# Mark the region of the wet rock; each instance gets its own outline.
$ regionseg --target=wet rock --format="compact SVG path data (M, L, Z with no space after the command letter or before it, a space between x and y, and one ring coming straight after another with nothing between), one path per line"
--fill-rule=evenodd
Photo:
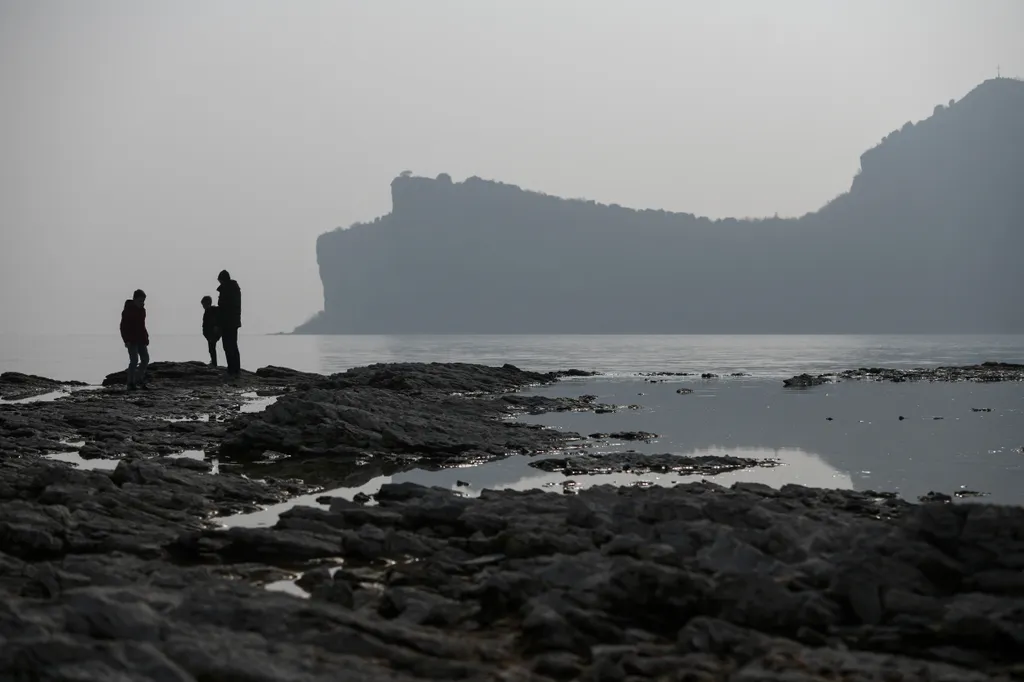
M984 497L989 495L989 493L976 491L967 489L962 489L954 492L954 496L958 498L965 498Z
M622 431L624 432L600 433L591 433L588 437L592 439L611 439L631 441L641 441L650 442L654 439L658 438L658 434L641 431Z
M80 387L87 384L77 381L59 381L35 375L28 375L18 372L5 372L0 375L0 400L6 400L11 401L28 399L44 394L72 387Z
M108 564L65 559L62 567L31 573L46 598L7 593L0 626L7 639L0 660L0 676L55 676L65 665L104 666L102 674L145 680L149 670L179 670L181 679L247 679L271 669L277 678L336 679L338 669L369 679L508 679L508 675L590 679L617 671L640 678L685 672L693 679L717 679L727 670L743 679L787 679L812 669L876 679L886 670L903 679L987 679L1011 663L1015 654L1002 644L1013 631L1021 585L1009 563L1024 553L1024 511L1012 508L929 506L918 509L903 502L904 516L887 522L872 517L878 499L866 493L748 484L728 489L708 484L630 490L601 486L567 497L535 491L487 491L478 499L463 499L444 489L394 483L382 489L380 510L338 504L337 511L309 510L294 517L322 520L324 533L288 528L187 532L177 543L193 546L195 567L183 552L170 564L156 557ZM396 528L423 541L403 543L404 557L388 568L312 568L299 581L310 601L264 591L245 582L259 581L252 562L301 563L345 545L350 532L385 537ZM105 655L109 643L148 647L149 657ZM41 640L48 644L47 655L33 653ZM6 569L25 575L25 563ZM444 526L445 541L432 538ZM62 655L51 647L65 641ZM370 512L356 519L353 508ZM147 574L145 590L135 584Z
M448 466L486 462L513 453L537 453L558 447L580 436L500 419L530 406L540 409L595 409L594 396L583 396L577 399L546 399L505 393L516 388L553 381L553 375L524 372L513 367L489 368L475 365L399 364L358 368L286 394L262 413L244 416L231 423L219 451L223 457L250 462L259 461L270 476L312 478L324 485L354 485L354 471L356 462L377 461L382 475L414 466ZM269 450L288 455L292 460L268 462L261 454Z
M731 471L757 467L772 467L778 464L775 460L757 459L729 456L703 456L693 457L670 454L645 454L634 451L628 451L594 455L581 455L563 458L541 458L528 462L529 466L545 471L562 473L567 476L574 475L592 475L616 473L632 473L637 474L674 472L680 475L703 475L710 476Z
M831 381L830 375L818 375L816 376L804 373L783 381L784 387L801 388L806 388L825 384Z
M906 370L886 368L862 368L840 372L838 376L843 379L898 382L907 381L964 381L981 382L1024 381L1024 364L1019 364L996 362L986 362L977 365L924 368Z
M952 501L951 496L940 492L931 491L918 497L919 501L923 503L948 503Z
M38 411L72 418L73 424L26 419L3 406L0 434L19 445L91 428L98 450L126 455L113 472L83 471L42 459L27 446L0 462L0 678L70 680L336 680L404 680L682 679L699 680L896 679L912 681L1008 679L1018 662L1024 597L1024 509L982 504L910 504L891 494L745 483L726 488L707 481L664 487L573 486L569 496L538 491L484 490L478 499L408 483L384 485L375 508L332 497L329 510L296 506L270 528L221 528L209 516L273 503L308 488L270 477L260 482L227 472L217 476L147 452L164 443L158 425L135 419L179 401L233 403L235 387L189 387L159 388L146 409L114 392ZM441 401L462 420L495 419L509 406L487 391L467 395L477 374L487 388L505 387L518 370L434 369L416 364L406 378L392 366L324 379L302 377L292 393L311 403L287 432L294 449L268 448L291 456L262 466L299 466L309 455L302 444L376 434L383 444L373 449L350 445L330 455L365 457L359 468L409 465L408 443L433 443L461 458L491 455L498 443L493 424L460 434L454 421L435 429L414 400L408 416L370 406L359 415L354 397ZM533 460L548 470L573 472L655 470L708 474L699 467L761 466L758 460L630 454ZM309 599L267 590L262 586L297 575ZM283 417L238 417L235 403L233 433ZM308 400L317 391L348 394L352 400Z

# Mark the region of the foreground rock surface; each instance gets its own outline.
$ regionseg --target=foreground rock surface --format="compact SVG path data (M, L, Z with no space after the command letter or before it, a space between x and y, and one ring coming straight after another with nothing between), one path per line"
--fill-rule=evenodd
M917 506L888 494L740 484L728 489L704 482L665 488L592 488L575 495L487 490L477 499L411 484L385 484L372 507L328 498L329 509L297 507L283 513L274 527L221 527L220 519L308 492L317 475L456 462L565 445L572 435L520 426L503 418L516 412L554 409L599 410L595 398L539 399L511 391L560 376L467 365L378 365L327 378L267 367L231 383L190 363L172 363L159 369L147 394L127 394L115 386L43 403L0 405L0 679L65 681L136 680L158 682L384 680L879 680L1011 680L1024 676L1018 652L1024 648L1024 509L978 504L949 504L943 495ZM537 467L579 473L663 468L707 475L753 460L614 453L597 457L535 458ZM54 446L90 452L123 458L112 472L79 470L43 457ZM237 461L216 476L207 462L161 456L194 445ZM250 391L278 399L263 414L239 414Z
M388 484L379 492L377 508L337 500L330 511L299 507L285 513L274 529L179 529L148 540L146 553L125 542L120 556L85 543L40 548L6 543L2 557L5 597L0 612L0 675L8 679L101 680L369 680L456 679L485 680L979 680L1011 678L1024 642L1024 511L991 506L915 505L863 494L788 486L779 491L752 484L726 489L706 483L640 490L597 487L573 497L540 492L485 492L479 500L410 484ZM250 583L276 576L272 567L323 559L341 567L310 570L301 581L310 598L270 593ZM34 513L53 519L81 514L53 496L29 504ZM5 512L5 538L13 531Z

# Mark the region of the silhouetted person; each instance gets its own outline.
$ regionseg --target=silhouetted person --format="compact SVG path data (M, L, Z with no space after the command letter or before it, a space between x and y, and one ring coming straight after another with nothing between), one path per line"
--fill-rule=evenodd
M133 298L125 301L120 326L121 337L129 354L129 364L126 375L126 389L132 391L138 388L146 389L145 376L149 361L148 347L149 343L149 336L146 326L145 293L139 288L133 293Z
M208 343L208 348L210 356L210 367L217 367L217 343L220 339L221 334L219 324L219 309L212 305L212 298L209 296L205 296L200 300L204 310L202 325L202 332Z
M240 355L238 347L238 330L241 325L241 292L238 283L230 277L228 271L222 270L218 276L219 285L218 293L219 324L227 367L228 375L233 377L240 375Z

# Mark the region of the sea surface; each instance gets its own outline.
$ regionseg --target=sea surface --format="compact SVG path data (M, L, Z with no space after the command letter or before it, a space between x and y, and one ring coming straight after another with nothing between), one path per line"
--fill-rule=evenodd
M650 444L587 439L591 453L633 449L647 453L724 454L777 460L780 466L733 472L708 479L725 485L742 481L895 492L910 500L929 492L984 492L983 501L1024 505L1024 383L888 383L849 381L799 390L783 388L781 379L797 374L877 366L909 368L997 361L1024 362L1024 336L522 336L244 336L239 339L244 367L251 369L271 364L326 374L376 362L415 361L506 363L537 370L577 368L601 372L602 376L567 380L529 392L555 396L597 395L601 402L640 407L611 414L563 413L524 417L526 421L582 434L640 430L658 434ZM451 488L467 496L487 488L542 488L557 492L606 483L621 485L670 485L702 477L625 474L569 477L532 468L527 457L512 457L476 467L434 471L414 470L325 494L351 498L358 492L372 493L384 482L412 481ZM125 365L124 352L116 336L21 337L0 335L0 368L94 383ZM200 336L155 337L151 347L152 360L204 360L205 343ZM269 525L288 505L314 504L318 493L264 511L223 520L230 525ZM638 372L714 372L723 378L674 377L652 384ZM694 390L690 395L675 393L681 386Z
M748 372L759 378L787 377L800 373L873 366L903 367L963 364L992 360L1024 362L1024 335L961 336L747 335L514 335L308 336L241 334L239 343L243 367L253 370L269 364L322 373L332 373L376 362L427 361L495 364L512 363L522 368L542 371L573 368L616 374L650 371ZM44 336L0 333L0 372L17 371L60 379L98 383L108 374L125 368L128 355L116 334ZM208 360L205 339L198 335L154 336L150 346L151 361L176 360Z

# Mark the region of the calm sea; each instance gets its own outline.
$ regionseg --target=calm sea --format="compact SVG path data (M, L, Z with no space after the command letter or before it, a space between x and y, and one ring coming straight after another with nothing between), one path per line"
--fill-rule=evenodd
M271 364L327 374L380 361L456 361L492 364L513 363L525 369L545 370L577 368L602 372L607 376L573 380L529 390L546 395L597 394L602 402L640 405L640 409L601 415L562 413L524 418L528 421L582 433L642 430L659 434L652 443L591 443L593 452L624 449L694 455L727 454L778 459L784 465L773 469L752 469L714 477L721 484L748 479L776 486L790 482L813 486L894 491L912 499L931 490L951 493L970 489L990 494L985 501L1024 504L1024 388L1019 383L895 384L848 382L801 391L786 390L779 379L793 374L872 366L907 367L999 361L1024 362L1024 336L529 336L459 336L241 336L242 366L251 370ZM126 354L116 336L0 336L0 369L94 382L125 366ZM408 481L445 486L473 496L485 488L547 488L558 491L569 481L560 473L548 474L529 466L530 459L516 456L468 469L415 470L377 479L358 487L330 491L339 497L374 491L385 481ZM205 340L197 336L155 336L151 348L152 360L205 360ZM573 483L583 488L602 483L671 485L690 478L671 475L616 474L578 478ZM696 377L678 377L654 385L630 374L643 371L744 372L752 376L703 381ZM225 521L245 525L269 525L288 505L317 503L312 496ZM675 392L680 385L695 390L684 397ZM79 465L115 464L93 461Z
M1024 362L1024 335L978 336L726 335L535 335L287 336L241 335L240 340L243 368L252 369L271 364L327 374L376 362L416 361L471 362L490 364L512 363L525 369L546 370L575 368L618 374L646 371L748 372L756 377L775 378L799 373L872 366L900 367L974 363L989 360ZM37 336L0 333L0 371L19 371L58 379L96 382L127 365L127 354L116 335ZM150 348L151 360L206 360L206 343L200 335L154 336Z

